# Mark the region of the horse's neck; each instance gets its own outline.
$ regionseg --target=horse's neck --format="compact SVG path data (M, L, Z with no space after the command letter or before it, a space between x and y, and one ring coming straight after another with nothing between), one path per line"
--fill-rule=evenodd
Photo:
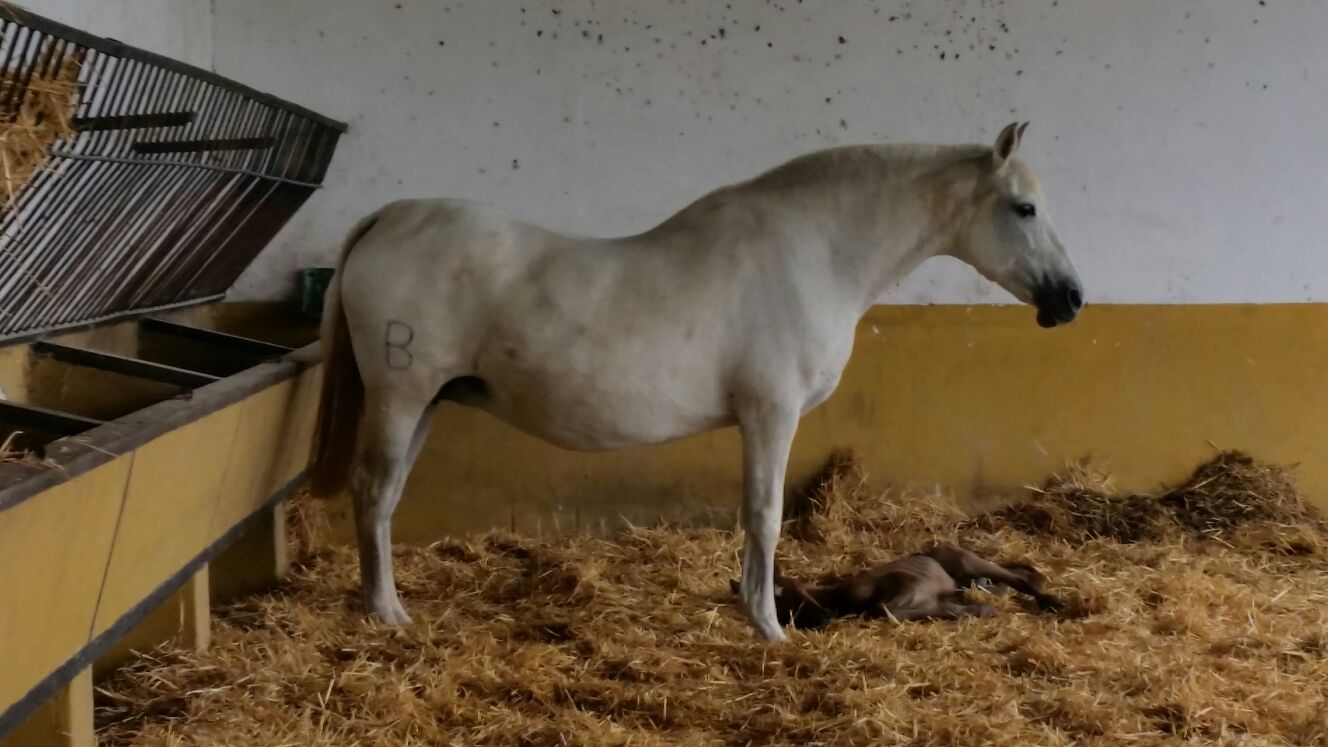
M860 313L879 301L887 290L925 260L949 249L952 228L938 226L937 203L956 204L949 196L954 186L972 170L972 146L945 147L837 149L798 159L755 179L708 195L670 221L689 224L689 230L705 230L705 215L724 212L719 206L741 207L760 216L755 224L762 231L796 245L798 251L823 252L829 258L836 286L844 299L860 304ZM725 225L714 225L712 230L729 230ZM949 224L958 224L952 213Z

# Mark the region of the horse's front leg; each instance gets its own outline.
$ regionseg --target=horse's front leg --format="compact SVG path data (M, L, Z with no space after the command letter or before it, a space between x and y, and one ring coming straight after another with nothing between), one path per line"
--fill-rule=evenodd
M770 403L763 403L738 414L744 452L744 488L742 522L745 533L739 594L744 611L763 638L769 641L783 640L785 636L778 622L774 596L774 560L782 519L783 495L787 462L798 420L797 410Z

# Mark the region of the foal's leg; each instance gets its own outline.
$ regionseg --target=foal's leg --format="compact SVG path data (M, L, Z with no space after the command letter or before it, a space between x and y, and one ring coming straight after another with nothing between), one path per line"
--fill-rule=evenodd
M1046 592L1041 583L1034 578L1011 568L993 563L966 549L941 545L933 548L927 552L941 563L960 586L974 579L983 578L1005 585L1031 597L1044 609L1052 609L1061 605L1058 598Z
M942 613L942 599L933 594L922 592L916 588L916 582L912 580L905 580L902 585L887 598L873 603L866 613L867 617L886 617L898 622L933 618Z
M939 620L951 620L969 616L990 617L995 615L995 608L986 604L966 604L948 600L939 599L929 604L897 605L882 602L878 616L887 616L897 621L920 620L926 619Z
M878 603L877 609L869 616L876 617L885 617L900 622L932 618L937 616L940 611L939 605L922 605L892 604L888 602Z
M433 408L399 398L369 394L366 401L366 413L351 481L359 550L363 601L367 611L382 622L392 625L408 625L411 620L400 601L394 580L391 552L391 519L412 463L427 436Z
M967 604L950 601L940 602L938 619L957 619L970 616L979 617L993 617L996 613L995 608L991 605L983 603L975 604Z
M774 597L774 557L781 526L783 495L787 462L798 420L797 411L767 403L760 403L738 414L744 452L744 492L742 522L745 533L739 594L745 613L763 638L769 641L785 640L785 636L778 622Z

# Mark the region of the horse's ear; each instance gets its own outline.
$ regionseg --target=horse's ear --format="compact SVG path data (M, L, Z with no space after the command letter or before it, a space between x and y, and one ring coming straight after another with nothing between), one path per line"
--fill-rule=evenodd
M1003 128L996 140L993 150L994 161L997 168L1003 167L1015 153L1019 145L1026 123L1021 124L1016 122L1010 124Z

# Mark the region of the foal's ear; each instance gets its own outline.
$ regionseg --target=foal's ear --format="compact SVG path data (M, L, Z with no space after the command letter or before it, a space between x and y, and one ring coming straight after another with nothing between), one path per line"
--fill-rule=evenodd
M1028 122L1020 123L1016 122L1008 125L1000 132L992 149L996 167L1000 168L1007 164L1017 150Z

